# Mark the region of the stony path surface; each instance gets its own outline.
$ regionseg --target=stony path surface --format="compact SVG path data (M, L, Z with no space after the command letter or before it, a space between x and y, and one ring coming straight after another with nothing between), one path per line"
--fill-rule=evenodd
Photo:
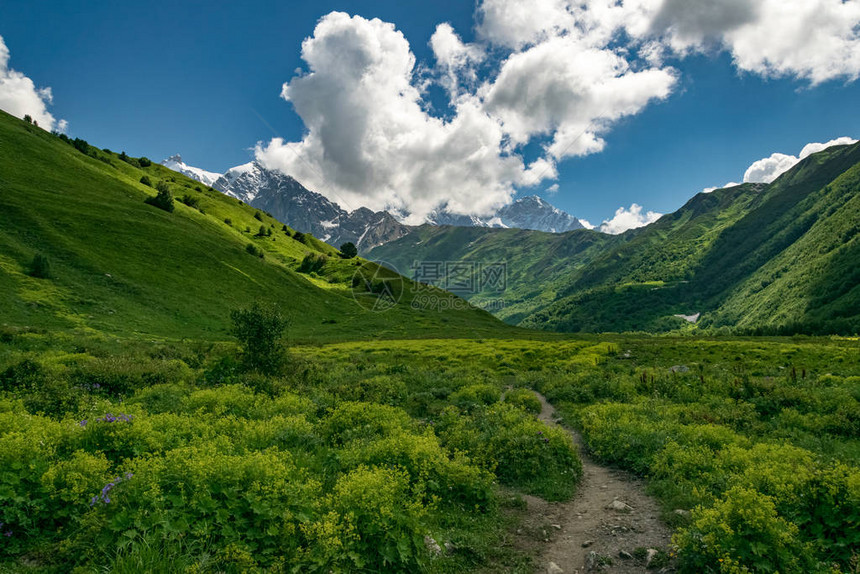
M549 503L534 497L526 497L529 519L525 528L545 534L539 552L538 571L553 574L583 574L587 572L634 573L669 571L670 567L646 569L645 560L632 556L636 548L669 550L671 531L660 519L659 507L656 501L644 492L644 482L630 474L599 465L586 454L581 437L575 431L569 431L579 448L583 464L583 478L575 498L565 503ZM539 394L542 405L541 420L552 425L557 425L554 408Z

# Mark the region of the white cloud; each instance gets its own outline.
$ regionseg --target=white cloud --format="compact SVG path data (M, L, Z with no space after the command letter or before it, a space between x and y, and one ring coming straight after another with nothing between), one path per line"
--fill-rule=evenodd
M799 156L799 160L802 160L815 153L821 152L830 147L836 146L849 145L855 144L859 140L849 137L844 136L825 143L811 143L804 146Z
M615 235L622 233L628 230L646 226L656 221L662 217L662 214L651 211L642 214L643 206L633 203L629 209L622 207L618 208L613 218L609 220L605 220L600 226L599 231L603 233Z
M587 229L591 230L595 229L595 226L587 220L579 218L578 217L579 222Z
M724 41L731 49L736 65L742 70L773 77L795 77L809 80L812 85L839 78L854 81L860 76L860 0L748 0L751 5L759 4L757 17L724 35Z
M484 50L475 44L465 44L448 23L444 23L439 25L431 38L430 44L440 70L442 78L441 82L448 91L452 100L456 100L461 91L460 84L464 82L473 85L477 82L477 73L474 65L481 63L485 57Z
M524 144L539 135L552 134L554 138L548 149L552 158L557 159L594 153L603 149L605 143L599 134L606 131L611 122L625 116L639 113L651 100L667 98L676 81L674 71L651 68L639 71L633 71L625 58L609 50L592 48L571 37L556 37L513 55L504 63L498 76L492 84L486 84L481 91L487 111L501 120L505 130L515 144Z
M558 183L552 185L545 190L545 192L551 195L557 194L560 189L560 187Z
M415 222L442 205L458 214L483 215L512 200L515 190L558 178L559 163L567 158L602 152L615 123L669 97L678 84L678 72L664 62L698 52L725 51L731 54L738 69L768 77L787 76L818 83L834 79L855 80L860 72L860 0L509 0L478 0L476 41L465 43L449 23L438 25L430 41L435 61L418 64L405 37L392 24L335 12L323 17L301 50L307 67L284 85L282 96L292 104L308 130L302 141L290 143L280 139L258 143L257 158L267 166L283 170L348 208L365 206L399 212ZM752 166L747 178L758 180L774 178L798 158L775 155ZM434 84L448 91L450 106L442 118L431 113L426 89ZM522 155L526 145L541 144L543 155L527 165Z
M544 40L551 36L557 36L575 27L576 19L570 8L570 2L563 0L533 0L526 2L511 0L483 0L478 6L479 27L478 32L484 38L498 45L516 49Z
M734 182L728 182L722 186L716 187L710 187L703 189L703 193L711 193L717 190L721 189L725 189L741 185L740 183Z
M46 109L52 102L52 93L49 87L38 89L30 78L19 72L9 68L10 52L1 35L0 37L0 109L20 118L29 115L43 128L47 130L58 129L62 132L67 126L65 120L56 121L52 114Z
M420 222L431 210L444 206L453 213L485 215L510 202L517 187L531 187L558 177L558 161L565 157L600 152L612 121L639 111L652 100L667 97L675 81L674 71L654 69L634 70L624 58L611 51L592 48L564 38L552 38L525 51L509 55L497 75L476 86L475 66L482 62L486 51L477 45L464 43L448 24L439 25L431 40L440 84L451 94L452 116L447 120L429 114L416 70L416 60L405 37L390 23L334 12L322 18L301 49L308 70L283 85L282 96L293 105L308 131L302 141L289 144L280 138L257 145L257 159L266 166L284 171L349 209L361 205L376 209L388 209L406 216L408 222ZM526 165L517 146L548 136L545 155Z
M517 49L542 42L548 38L565 36L584 40L595 46L605 47L620 32L624 32L632 47L639 50L642 57L653 62L660 61L667 50L681 57L706 50L724 50L730 53L738 69L768 77L793 77L810 81L813 85L835 79L856 80L860 74L860 0L624 0L538 0L526 3L519 0L484 0L479 6L479 34L490 43Z
M788 155L776 152L769 157L754 162L747 170L744 176L744 182L751 183L771 183L798 163L810 155L819 152L836 145L849 145L858 141L849 137L841 137L825 143L810 143L803 148L799 156Z
M515 186L524 182L529 173L520 157L503 152L504 134L500 123L488 115L475 97L462 96L456 104L456 114L449 122L431 116L422 109L422 95L413 84L415 60L405 37L391 24L335 12L320 19L313 36L303 42L302 55L310 71L284 84L283 97L292 103L309 132L300 143L287 143L279 138L257 146L257 157L264 165L284 171L350 209L362 205L375 209L388 209L410 215L408 222L418 222L435 207L446 204L453 213L486 214L511 201Z

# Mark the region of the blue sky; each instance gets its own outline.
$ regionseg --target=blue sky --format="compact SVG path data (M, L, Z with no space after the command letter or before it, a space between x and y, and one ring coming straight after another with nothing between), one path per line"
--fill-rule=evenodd
M179 151L187 163L218 173L252 158L255 143L276 137L298 143L316 123L307 113L308 123L296 113L297 105L280 98L281 86L294 78L296 68L309 69L301 54L302 40L314 34L318 19L335 10L392 23L405 38L420 67L432 68L437 62L429 43L439 24L449 23L465 44L482 44L487 54L477 70L479 81L492 81L502 62L546 38L521 46L497 32L476 29L476 6L469 2L344 1L319 3L249 1L241 3L176 1L142 3L5 0L0 32L11 55L9 67L29 76L38 87L50 86L54 95L50 113L69 122L68 132L100 146L160 160ZM628 116L613 122L597 134L606 142L601 152L557 159L558 181L547 179L529 190L518 185L521 195L538 193L559 207L595 223L610 218L617 208L637 203L660 213L672 212L703 188L741 180L748 165L775 152L797 155L805 144L860 134L860 82L852 81L852 68L821 80L812 67L786 55L784 68L761 74L752 63L742 70L736 61L751 56L731 47L690 49L688 37L679 33L664 42L674 49L660 62L660 68L673 70L676 80L667 96L650 100ZM333 179L305 182L310 187L331 187L353 207L362 201L358 175L336 172ZM422 105L432 108L431 115L456 115L438 82L422 98ZM536 135L517 152L529 163L541 155L552 134ZM406 207L426 189L401 197ZM310 85L295 97L314 100ZM557 182L557 193L543 191ZM392 166L393 180L401 182ZM321 162L314 173L327 168Z

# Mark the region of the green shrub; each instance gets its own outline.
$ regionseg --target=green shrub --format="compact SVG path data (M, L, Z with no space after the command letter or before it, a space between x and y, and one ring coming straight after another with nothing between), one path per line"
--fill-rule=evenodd
M397 378L383 375L379 375L354 381L350 380L334 388L333 391L341 400L370 402L395 406L401 405L405 400L408 394L407 386L403 381Z
M348 242L341 245L339 250L341 254L344 259L350 259L354 258L358 255L358 251L354 243Z
M518 407L532 414L540 414L542 407L540 400L532 392L527 389L518 388L510 391L505 395L505 402Z
M431 429L421 435L399 432L377 439L352 441L340 456L341 463L350 469L363 465L376 466L396 466L405 471L415 491L425 493L425 502L430 503L435 496L444 505L456 504L471 511L486 511L493 505L492 474L474 465L460 452L451 458Z
M147 186L152 187L152 183L150 179L147 175L141 176L140 183Z
M148 532L170 539L205 540L214 549L226 550L233 545L245 549L259 564L271 563L280 556L293 563L301 541L299 533L300 517L314 516L314 502L321 498L320 484L297 468L288 454L274 450L237 455L222 453L215 445L174 449L161 456L141 458L126 467L131 476L115 485L110 491L111 502L94 504L94 511L86 515L84 524L69 551L93 552L100 548L115 547L121 540Z
M736 487L726 493L725 497L710 508L699 507L693 511L692 524L674 537L674 542L678 545L681 564L684 571L697 572L716 572L732 574L748 571L763 573L792 572L824 572L809 559L810 549L799 540L797 526L779 517L772 498L750 489Z
M180 200L180 202L191 208L200 210L200 201L198 198L185 194Z
M449 397L449 401L460 408L466 410L470 410L480 406L484 406L493 404L499 401L501 397L501 392L496 386L488 384L477 384L465 387L455 392Z
M328 257L324 254L320 253L308 253L303 259L298 269L300 273L308 274L313 273L319 273L325 266L328 261Z
M303 557L305 561L324 571L414 572L420 569L427 552L422 541L425 533L421 525L426 509L421 503L412 498L407 477L401 470L361 467L338 479L325 505L329 510L316 521L301 527L309 542L308 548Z
M277 309L254 303L251 307L244 309L238 309L231 312L231 334L237 338L242 346L242 364L248 371L257 371L264 374L275 374L283 368L286 360L284 350L281 346L281 341L284 331L290 324L290 320Z
M549 427L520 409L504 403L499 403L487 408L475 410L471 416L465 416L454 407L447 409L436 426L440 436L448 447L465 452L477 463L494 472L503 484L519 487L550 500L558 500L570 497L582 473L582 465L568 432L556 427Z
M145 168L149 167L153 164L152 163L150 159L144 156L138 159L138 162L141 168Z
M43 279L48 279L52 278L52 271L49 259L44 254L36 254L31 262L29 274L32 277Z
M346 402L333 409L319 424L320 435L328 442L333 445L341 445L359 439L374 439L390 436L404 430L409 430L412 425L411 419L405 411L390 406L367 403Z
M118 356L109 356L104 358L93 358L80 362L71 369L69 377L72 385L90 391L120 397L128 397L137 391L151 386L178 382L190 376L190 369L180 360L159 360L140 357Z
M167 212L173 212L175 208L173 196L167 183L161 181L156 185L157 193L156 197L147 197L144 202Z

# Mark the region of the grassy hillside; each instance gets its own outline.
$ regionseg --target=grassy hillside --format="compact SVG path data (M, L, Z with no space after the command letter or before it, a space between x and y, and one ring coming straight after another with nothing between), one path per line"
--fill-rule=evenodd
M860 145L835 147L808 158L767 187L747 185L696 196L679 211L646 228L631 233L634 239L603 254L593 265L569 277L564 298L526 320L523 324L561 330L669 330L684 323L672 315L702 313L701 327L723 327L761 332L856 333L860 328L856 268L860 267L857 248L860 208L857 172L860 161Z
M684 207L651 225L613 238L585 230L558 235L512 230L425 228L371 252L370 256L405 267L413 261L507 262L508 288L501 297L506 306L495 314L511 324L562 331L657 331L688 330L694 327L674 316L702 314L698 328L725 328L755 332L856 333L860 328L860 252L857 223L860 219L860 145L835 147L808 158L771 185L748 184L694 196ZM484 303L490 294L478 292L470 297L476 304Z
M562 234L554 234L529 230L428 226L423 226L401 239L373 249L367 257L382 262L399 270L407 276L414 277L414 262L465 262L477 266L487 266L503 262L506 266L506 286L501 292L496 285L481 285L472 293L459 293L478 306L492 311L495 315L509 323L515 324L537 310L555 301L566 277L571 273L584 267L610 246L620 243L623 239L587 230L578 230Z
M269 216L157 164L137 168L139 161L77 142L79 148L0 111L0 325L154 337L223 339L230 310L260 299L282 307L293 319L292 335L298 338L327 339L440 335L454 328L466 333L485 334L499 329L499 323L486 313L469 308L446 293L434 292L433 296L448 303L433 309L412 309L415 285L362 260L342 260L334 248L309 236L298 235ZM364 292L365 281L352 281L358 270L378 287L387 281L400 303L383 313L370 310L377 295ZM145 175L154 187L159 181L167 182L177 200L185 198L194 208L177 201L171 214L143 202L157 192L140 181ZM51 278L30 277L32 261L40 253L50 261ZM264 257L249 253L249 244ZM310 264L301 264L310 255Z

